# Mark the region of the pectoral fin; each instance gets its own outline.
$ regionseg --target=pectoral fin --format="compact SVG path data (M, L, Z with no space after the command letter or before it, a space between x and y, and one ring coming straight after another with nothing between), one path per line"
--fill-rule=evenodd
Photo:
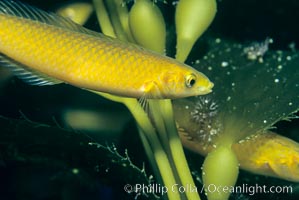
M0 55L0 65L9 68L13 73L13 74L28 84L32 85L43 86L48 85L52 85L62 83L62 81L55 79L44 74L31 69L7 57L3 55Z

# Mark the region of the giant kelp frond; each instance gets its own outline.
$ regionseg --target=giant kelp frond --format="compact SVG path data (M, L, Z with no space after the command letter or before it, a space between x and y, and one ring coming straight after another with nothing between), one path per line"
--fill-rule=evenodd
M283 51L265 50L261 55L257 52L263 50L264 45L257 45L249 46L218 39L209 40L210 51L201 59L196 61L195 67L206 74L211 78L215 85L212 93L204 97L193 98L194 105L190 107L191 118L196 122L196 118L200 118L200 120L209 121L221 135L229 135L236 141L240 140L257 132L271 128L277 121L293 118L295 113L299 108L299 54L295 51ZM202 115L212 115L205 120ZM205 126L203 122L200 122L201 126ZM256 57L251 56L256 53ZM200 111L197 111L197 106Z

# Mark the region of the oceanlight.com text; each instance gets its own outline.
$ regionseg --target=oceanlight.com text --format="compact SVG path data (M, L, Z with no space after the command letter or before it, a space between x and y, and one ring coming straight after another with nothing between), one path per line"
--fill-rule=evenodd
M260 194L263 193L265 194L270 193L277 193L275 194L284 193L292 193L293 189L292 186L275 186L261 185L257 184L253 185L244 184L236 186L219 186L212 184L210 184L205 188L208 192L212 193L216 192L233 193L240 193L252 195L260 193Z

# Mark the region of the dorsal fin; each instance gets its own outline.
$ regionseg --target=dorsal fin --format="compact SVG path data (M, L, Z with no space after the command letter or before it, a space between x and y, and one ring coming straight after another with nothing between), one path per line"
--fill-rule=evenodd
M35 21L36 21L61 28L70 30L98 37L103 37L103 35L101 34L87 29L82 26L75 23L69 19L60 16L53 13L49 13L34 7L24 4L20 2L9 0L4 1L0 1L0 14L10 15L25 19L29 19ZM31 69L29 67L25 66L10 58L0 53L0 64L11 69L16 76L21 79L28 84L41 86L46 85L51 85L61 83L62 81L57 80L46 75Z
M7 1L0 1L0 14L5 14L15 16L22 18L29 19L35 21L37 21L62 28L66 29L99 37L103 36L102 35L102 34L89 30L67 18L65 18L54 13L44 11L26 4L16 1L11 1L5 0Z

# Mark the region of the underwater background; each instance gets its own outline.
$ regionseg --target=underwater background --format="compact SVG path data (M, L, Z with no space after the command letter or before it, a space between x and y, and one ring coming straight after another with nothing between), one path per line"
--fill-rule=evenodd
M64 84L47 87L36 87L27 85L20 80L12 76L6 69L0 68L0 200L13 199L35 200L58 199L68 200L85 199L156 199L156 196L138 196L126 193L123 189L124 185L129 182L147 182L153 173L142 146L134 120L127 109L123 105L110 101L99 96L69 85ZM270 50L275 51L280 50L298 56L299 30L298 24L299 14L299 1L267 0L260 1L254 0L219 0L218 5L218 12L212 24L196 44L186 62L191 65L195 64L211 51L218 52L217 48L235 47L236 43L247 46L253 43L263 43L268 38L272 38L274 42L269 45ZM260 185L292 185L294 191L290 194L232 194L230 199L246 200L263 199L281 200L286 199L298 199L299 195L298 183L257 175L241 170L237 184ZM173 19L174 9L171 0L166 4L157 2L163 13L167 24L168 38L167 45L169 56L173 56L175 51L175 32ZM276 123L274 131L280 134L299 142L299 119L290 120ZM241 50L236 50L217 55L215 59L210 58L209 63L216 63L223 59L231 58L233 63L245 63ZM67 1L51 0L37 1L21 1L51 12ZM198 176L204 158L186 149L187 158L194 176ZM86 27L101 32L94 12L86 23ZM244 89L242 95L254 96L259 90L248 90L248 84L239 86ZM282 93L287 96L298 96L298 91L292 90L287 90ZM223 46L217 46L212 42L216 38L220 38ZM213 75L206 69L205 73L213 80ZM261 77L257 81L262 83L265 77ZM272 110L272 106L261 110ZM299 65L298 59L293 65ZM134 4L130 0L129 5ZM268 67L261 64L260 67Z

